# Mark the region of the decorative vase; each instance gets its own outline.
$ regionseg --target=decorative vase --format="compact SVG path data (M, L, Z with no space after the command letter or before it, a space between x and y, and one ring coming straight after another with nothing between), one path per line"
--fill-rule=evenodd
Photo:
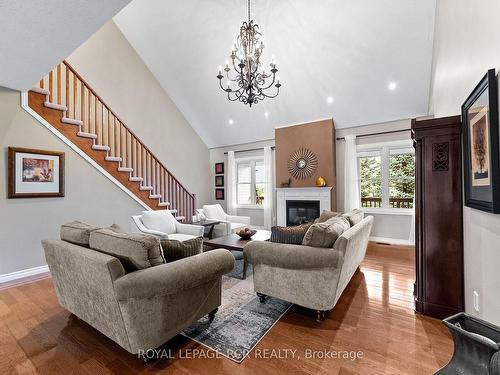
M464 313L460 313L442 320L450 332L454 342L454 353L449 363L441 369L436 372L435 375L452 375L456 374L471 375L500 375L500 328L489 323Z
M322 187L326 186L326 182L324 178L321 176L319 176L316 180L316 186L318 187Z

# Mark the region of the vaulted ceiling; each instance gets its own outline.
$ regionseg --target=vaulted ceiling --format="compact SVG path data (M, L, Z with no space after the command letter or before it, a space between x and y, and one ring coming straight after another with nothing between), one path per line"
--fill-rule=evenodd
M435 0L252 0L252 18L259 24L265 40L264 61L269 64L271 55L275 55L283 87L277 99L267 99L250 108L238 102L229 102L218 86L217 69L228 58L231 46L246 15L247 0L190 0L176 1L154 0L134 0L113 19L187 119L209 147L234 144L273 138L275 127L325 118L333 118L338 128L357 126L427 114L433 39Z
M24 91L28 89L56 65L78 47L131 0L23 0L0 0L0 85L14 89Z

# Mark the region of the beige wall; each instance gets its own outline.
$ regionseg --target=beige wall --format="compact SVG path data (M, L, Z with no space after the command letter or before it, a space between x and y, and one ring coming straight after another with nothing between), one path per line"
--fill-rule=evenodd
M496 0L438 0L437 7L433 61L433 76L431 86L431 109L436 117L459 114L461 105L489 68L500 69L500 28L497 23L500 12L500 2ZM500 324L500 300L498 293L500 289L500 215L495 215L464 207L465 277L465 293L466 311L496 324ZM473 291L479 292L479 313L473 309Z
M67 60L100 96L164 164L189 191L197 194L198 205L210 201L209 176L209 151L205 144L187 121L120 31L113 21L109 22L73 53Z
M0 179L0 275L44 265L46 265L40 241L46 238L58 238L59 227L62 223L72 220L80 220L104 226L116 223L126 229L130 229L130 216L144 210L143 208L38 122L20 107L20 93L0 87L0 164L2 168L2 175ZM65 176L65 188L66 196L62 198L7 199L7 146L32 148L65 152L66 161Z

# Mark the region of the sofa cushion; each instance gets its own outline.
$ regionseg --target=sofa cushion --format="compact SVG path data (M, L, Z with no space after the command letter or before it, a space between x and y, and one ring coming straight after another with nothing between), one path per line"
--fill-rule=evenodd
M285 227L277 226L273 226L271 229L271 234L270 241L275 243L296 244L302 244L304 236L312 224L313 223L305 223L305 224L294 226Z
M190 240L195 238L198 236L190 235L191 234L173 233L175 234L170 234L168 235L168 239L173 240L182 241L180 242Z
M163 250L163 254L166 262L172 262L180 259L199 254L203 253L203 237L199 236L201 237L197 237L183 241L176 240L170 239L162 239L161 243Z
M222 220L226 220L226 214L222 208L220 204L215 204L213 205L204 205L203 207L203 211L205 215L208 219Z
M146 228L168 234L176 232L176 228L175 221L176 220L169 210L153 210L151 211L144 211L142 214L142 221Z
M74 221L62 225L60 229L60 236L61 240L69 242L80 246L89 247L90 233L101 228L82 222L78 221Z
M363 220L364 216L364 211L363 211L359 209L355 209L347 213L342 214L341 216L346 218L349 222L351 226L353 226L357 224Z
M315 223L320 222L318 223L324 222L328 220L333 217L339 216L341 215L340 213L328 210L323 210L320 216Z
M304 237L302 244L307 246L327 248L332 247L337 239L341 236L343 232L350 228L350 225L347 219L343 217L332 217L332 218L322 223L318 223L311 225Z
M102 229L91 232L90 237L90 247L95 250L114 256L120 260L127 271L133 271L147 268L165 263L161 253L159 240L153 236L138 234L117 233L109 229Z

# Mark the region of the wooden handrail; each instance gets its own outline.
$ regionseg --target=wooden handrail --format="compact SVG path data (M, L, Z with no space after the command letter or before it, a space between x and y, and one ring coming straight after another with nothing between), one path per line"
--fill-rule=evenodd
M120 118L67 61L63 61L49 72L39 83L40 88L45 88L45 79L48 79L49 97L49 102L60 105L64 104L67 109L62 120L71 123L75 120L82 133L77 134L83 137L94 137L92 149L107 151L106 161L118 162L120 167L132 168L129 177L130 181L140 182L140 190L142 195L147 192L150 199L160 199L159 203L170 203L171 209L175 209L189 221L195 207L195 195L189 192L169 170L125 123ZM132 177L141 177L134 181Z
M120 119L106 102L90 87L83 77L80 76L67 60L62 61L70 70L85 86L102 104L117 120L123 124L123 125L129 132L146 151L151 154L151 155L166 171L170 175L171 175L175 182L183 189L193 198L194 198L192 194L188 192L188 191L175 177L163 163L159 160L156 157L153 153L140 139L131 129L126 126L124 122Z

